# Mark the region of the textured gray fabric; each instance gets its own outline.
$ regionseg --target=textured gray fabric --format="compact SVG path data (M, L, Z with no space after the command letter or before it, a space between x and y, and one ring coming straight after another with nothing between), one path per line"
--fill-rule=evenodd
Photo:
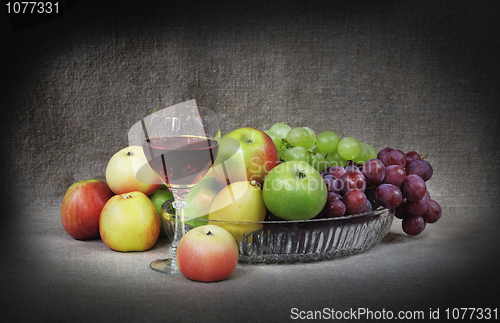
M276 321L290 318L290 309L321 310L326 307L347 310L352 307L400 310L440 308L442 316L445 306L493 306L487 295L498 290L500 264L497 255L499 175L495 165L499 159L500 48L499 7L498 1L317 1L229 2L159 1L137 2L81 0L74 9L49 23L13 34L5 14L1 18L1 102L7 115L1 119L2 151L2 180L4 211L2 216L1 313L12 319L102 321L167 319L182 320ZM115 152L127 146L127 130L152 107L191 99L218 112L223 133L246 125L264 130L279 121L295 126L309 126L318 134L328 129L369 143L378 150L388 146L427 154L435 173L428 184L431 196L443 206L443 218L414 239L403 235L397 218L389 236L377 247L364 254L327 262L281 266L240 266L229 280L215 284L198 284L179 277L168 277L149 270L149 262L166 254L169 242L162 238L154 249L145 253L121 254L110 251L101 241L79 242L68 236L60 224L59 207L66 189L76 181L92 178L104 179L106 163Z

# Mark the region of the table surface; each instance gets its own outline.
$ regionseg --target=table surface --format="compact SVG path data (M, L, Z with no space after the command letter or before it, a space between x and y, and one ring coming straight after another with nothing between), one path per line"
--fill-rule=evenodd
M475 210L443 207L443 217L436 223L428 226L420 236L412 237L403 234L400 220L395 220L387 236L375 247L361 254L312 263L281 264L275 265L257 264L239 264L229 279L215 283L202 283L191 281L180 275L164 275L149 268L150 261L167 256L170 241L162 236L151 250L144 252L121 253L110 250L100 239L85 241L74 240L63 230L57 206L42 210L31 209L12 227L8 236L4 237L0 280L2 284L1 316L18 320L47 320L116 321L124 319L131 321L161 320L186 321L256 321L265 322L289 320L314 310L331 315L332 311L352 311L363 308L378 316L390 310L396 315L401 311L412 313L421 311L428 317L430 311L438 309L443 316L447 307L487 307L497 306L489 296L498 289L500 263L495 252L496 225L480 219L491 219L492 214L478 218Z

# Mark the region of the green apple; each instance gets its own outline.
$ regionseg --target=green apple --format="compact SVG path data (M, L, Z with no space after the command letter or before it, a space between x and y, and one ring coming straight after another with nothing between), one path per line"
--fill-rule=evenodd
M164 202L174 197L171 191L163 184L162 184L157 191L155 191L152 195L148 196L153 203L158 213L159 218L161 219L161 208ZM161 237L166 235L163 228L161 228L160 233Z
M99 229L102 240L110 249L123 252L134 251L144 251L150 249L156 242L159 236L161 224L155 206L145 194L139 191L135 191L113 196L107 202L101 212L99 222Z
M187 207L184 210L184 214L185 218L197 219L208 219L211 204L221 189L221 187L217 181L213 176L205 176L196 184L186 196ZM208 221L192 220L186 220L185 223L194 227L208 224Z
M265 205L270 212L279 218L286 220L307 220L312 218L321 212L326 202L327 196L327 187L320 173L313 167L306 162L302 161L287 161L273 168L268 174L264 182L263 189L263 197Z

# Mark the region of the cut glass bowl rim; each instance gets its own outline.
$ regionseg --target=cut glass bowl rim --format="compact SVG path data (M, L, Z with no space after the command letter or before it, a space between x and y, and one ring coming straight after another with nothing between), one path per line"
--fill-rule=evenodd
M207 224L227 224L233 226L260 226L262 227L235 239L239 250L239 261L245 263L279 263L312 262L331 259L361 253L375 246L388 233L394 217L394 210L380 207L373 211L358 214L332 218L315 218L307 220L273 220L250 222L252 221L232 221L212 220L201 218L184 217L185 227L188 231L195 227L189 221L198 221L196 226L201 226ZM174 235L175 211L172 206L173 198L163 203L161 217L162 225L168 237L172 239Z
M357 218L370 215L379 215L392 210L382 207L377 208L377 209L367 212L351 215L346 215L338 217L324 218L314 218L306 220L275 220L253 221L238 221L222 220L206 219L198 217L194 218L186 216L184 216L184 220L193 220L210 222L223 223L246 224L282 224L301 223L320 222L339 221L343 221ZM175 214L175 209L172 208L174 212L169 212L168 207L173 203L174 199L173 197L162 204L162 208L174 216Z

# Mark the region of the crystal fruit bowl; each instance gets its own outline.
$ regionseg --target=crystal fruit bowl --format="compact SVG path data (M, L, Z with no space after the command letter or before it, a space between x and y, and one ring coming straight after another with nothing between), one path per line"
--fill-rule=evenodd
M186 232L196 226L208 224L219 225L231 228L231 231L240 233L236 239L240 253L239 261L243 263L285 263L317 261L361 253L375 246L388 233L394 218L394 212L384 208L380 208L371 212L334 218L315 218L310 220L290 221L236 222L185 218L185 228ZM165 202L162 206L161 222L167 236L172 239L175 226L175 213L172 205L173 199Z

